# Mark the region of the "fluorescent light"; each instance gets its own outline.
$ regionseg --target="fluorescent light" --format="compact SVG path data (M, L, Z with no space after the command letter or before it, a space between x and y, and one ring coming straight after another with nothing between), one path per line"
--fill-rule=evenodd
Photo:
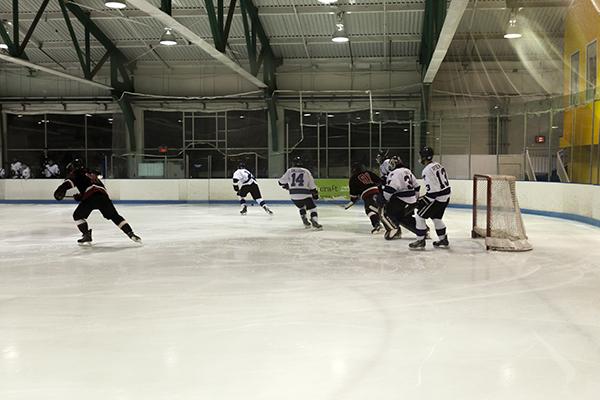
M105 1L104 3L106 7L114 9L122 9L126 8L126 4L125 1Z
M332 114L328 114L327 116L328 118L332 118L335 116Z
M306 113L302 115L305 117L309 117L312 115L310 113Z
M238 118L243 119L246 117L244 115L239 115L241 116Z
M318 3L326 4L326 5L335 3L339 0L317 0L320 2Z
M170 46L177 45L177 41L175 36L173 33L172 28L165 28L165 33L164 31L162 35L159 42L161 45Z

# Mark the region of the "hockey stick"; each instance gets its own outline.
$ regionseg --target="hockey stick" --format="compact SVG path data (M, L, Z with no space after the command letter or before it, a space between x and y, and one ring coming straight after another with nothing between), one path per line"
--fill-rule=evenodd
M349 202L344 205L343 206L344 209L347 210L351 208L355 203L351 201Z

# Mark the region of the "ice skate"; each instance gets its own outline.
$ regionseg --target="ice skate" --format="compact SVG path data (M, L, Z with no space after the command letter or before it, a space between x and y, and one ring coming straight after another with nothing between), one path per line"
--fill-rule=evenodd
M137 243L141 243L142 241L142 239L138 236L132 232L131 233L127 235L130 239Z
M312 226L308 219L304 215L302 218L302 221L306 229L312 228L310 227Z
M90 228L89 230L81 236L83 237L77 240L78 244L82 245L85 244L91 244L92 240L92 231Z
M433 242L433 246L437 248L441 248L440 247L444 248L448 248L449 246L449 242L447 238L446 236L446 238L436 241Z
M271 209L265 205L264 204L263 208L267 214L272 215L273 215L273 213Z
M242 215L246 215L247 213L247 206L245 205L243 205L240 211L241 216Z
M372 228L374 229L371 230L371 234L376 234L380 233L382 228L381 225L378 225Z
M426 240L424 239L419 239L409 244L409 248L413 250L418 250L425 249L426 244Z
M311 223L313 228L317 230L322 230L322 225L318 223L318 221L314 219L311 219Z

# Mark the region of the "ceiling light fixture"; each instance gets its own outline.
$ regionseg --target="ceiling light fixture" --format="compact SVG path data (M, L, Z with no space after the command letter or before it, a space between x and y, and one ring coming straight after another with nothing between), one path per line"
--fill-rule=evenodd
M517 11L513 9L511 12L509 20L509 24L507 29L504 35L504 38L509 39L517 39L522 37L522 34L519 29L517 23Z
M167 27L163 33L160 39L160 43L161 45L170 46L177 45L177 41L172 29Z
M125 1L105 1L104 3L106 7L114 9L123 9L127 7Z
M336 43L345 43L349 41L345 27L343 15L344 13L340 11L340 12L337 13L337 21L335 25L335 29L331 40Z
M335 3L339 0L318 0L319 2L320 3L328 5L331 4Z

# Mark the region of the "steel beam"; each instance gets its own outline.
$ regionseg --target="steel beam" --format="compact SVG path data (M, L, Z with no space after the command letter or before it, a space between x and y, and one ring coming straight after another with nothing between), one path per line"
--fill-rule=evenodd
M81 83L96 87L102 89L109 90L114 89L110 86L90 80L80 77L72 75L59 71L36 64L30 62L22 59L6 55L0 54L0 60L26 67L32 69L40 71L56 76Z
M20 45L19 52L18 50L19 55L24 54L25 48L32 36L33 32L36 27L46 8L50 0L44 0L33 20L27 32Z
M469 0L451 0L438 38L435 48L427 65L427 69L423 79L423 83L428 84L432 83L445 57L469 2ZM439 19L437 22L439 25Z
M129 4L144 12L148 15L160 21L167 26L172 28L180 35L189 41L195 44L216 60L256 86L260 88L266 88L267 85L237 64L224 54L219 51L209 43L184 25L171 16L170 16L151 4L146 0L129 0Z

